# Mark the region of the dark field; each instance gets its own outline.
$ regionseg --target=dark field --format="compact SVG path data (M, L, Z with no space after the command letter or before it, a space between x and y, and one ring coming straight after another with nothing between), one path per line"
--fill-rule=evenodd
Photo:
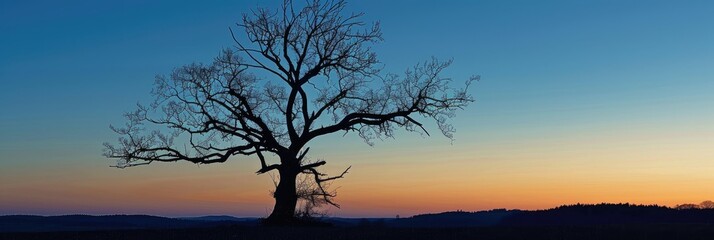
M307 240L332 239L490 239L548 239L571 240L608 239L714 239L714 209L676 209L658 206L622 204L606 204L586 205L578 204L558 207L552 209L531 211L497 209L488 211L470 212L461 211L419 215L406 218L374 218L370 219L324 218L322 226L331 225L327 227L274 227L260 226L259 219L251 218L241 219L228 216L219 216L184 219L170 218L142 215L124 215L102 216L74 215L49 217L35 216L0 216L0 239L206 239L303 239Z
M205 228L146 230L123 230L101 231L66 232L22 233L0 233L0 239L204 239L208 240L215 239L332 239L455 239L558 239L567 240L616 239L714 239L714 224L654 225L612 225L590 226L552 226L530 227L482 227L460 228L404 228L382 227L334 227L312 228L283 228L232 226Z

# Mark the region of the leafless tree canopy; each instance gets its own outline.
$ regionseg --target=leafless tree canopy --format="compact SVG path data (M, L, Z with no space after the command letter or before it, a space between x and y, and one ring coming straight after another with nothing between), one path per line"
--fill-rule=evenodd
M464 87L452 88L450 79L440 75L450 62L433 59L415 66L401 75L383 74L375 53L369 47L382 40L379 23L368 24L360 20L362 13L344 15L345 1L313 1L298 9L291 1L286 1L279 10L259 9L243 16L242 21L231 29L236 44L234 48L224 50L210 64L191 64L177 68L169 75L156 77L154 90L155 101L147 106L139 105L137 110L126 114L128 121L124 126L111 128L121 136L117 144L105 144L105 155L119 160L117 168L160 162L185 161L201 164L224 162L237 155L256 155L262 166L257 172L264 173L275 170L312 174L324 197L334 196L320 184L343 176L328 177L317 170L325 161L304 161L308 143L317 137L338 132L355 133L371 145L374 139L393 137L395 130L402 129L428 134L421 121L432 119L442 134L451 139L454 130L448 121L457 109L462 109L474 99L467 93L468 85L479 77L469 79Z

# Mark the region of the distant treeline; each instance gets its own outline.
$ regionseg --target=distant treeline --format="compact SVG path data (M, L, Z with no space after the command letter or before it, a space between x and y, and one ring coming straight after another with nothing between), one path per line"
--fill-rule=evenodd
M658 205L638 205L626 203L602 203L600 204L583 204L565 205L550 209L542 210L516 210L496 209L487 211L469 212L459 211L418 215L408 218L402 218L385 224L402 227L462 227L485 226L536 226L559 225L603 225L626 224L710 224L714 223L714 209L701 204L695 207L689 206L672 208Z

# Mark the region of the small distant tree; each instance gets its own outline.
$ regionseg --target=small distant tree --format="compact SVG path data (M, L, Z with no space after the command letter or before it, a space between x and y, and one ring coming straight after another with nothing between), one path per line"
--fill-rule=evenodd
M699 204L699 208L704 209L714 209L714 202L710 201L711 200L706 200Z
M699 205L695 204L682 204L675 206L675 209L682 210L695 209L699 209Z
M117 167L123 168L159 162L185 161L200 164L221 163L238 156L255 156L260 163L259 174L276 171L279 180L274 191L275 205L266 222L273 224L288 224L295 221L296 206L300 197L318 203L337 205L333 202L334 192L326 189L326 183L343 177L347 170L336 176L328 176L317 169L327 163L323 160L309 161L305 159L311 140L335 133L354 133L371 145L374 139L393 137L397 128L429 134L422 122L431 118L444 136L452 138L453 128L449 123L456 110L465 108L474 99L467 93L468 85L479 77L471 77L462 88L451 88L449 79L441 75L451 61L430 60L407 70L404 75L384 74L371 45L382 40L379 23L367 24L361 21L362 13L345 14L345 1L312 1L297 9L290 0L277 10L259 9L244 15L237 27L243 31L244 37L233 35L236 47L224 50L211 64L191 64L177 68L170 75L156 77L154 89L155 101L148 106L139 105L136 111L126 114L128 121L123 127L111 127L120 137L117 145L105 143L105 156L119 160ZM311 176L312 188L305 192L298 191L298 176L302 174Z

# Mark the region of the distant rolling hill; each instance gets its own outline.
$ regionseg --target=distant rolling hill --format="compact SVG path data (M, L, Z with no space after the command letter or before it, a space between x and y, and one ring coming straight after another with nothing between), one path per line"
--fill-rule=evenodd
M239 222L251 222L259 220L259 218L240 218L231 216L223 215L219 215L217 216L211 216L189 217L180 217L176 219L180 219L183 220L204 221L214 222L218 221Z
M493 209L495 210L472 212L459 211L417 215L412 217L396 219L386 223L387 225L395 227L464 227L487 226L494 226L502 224L503 221L517 215L521 214L524 211L518 210Z
M0 216L0 232L42 232L65 231L83 231L106 230L135 229L156 229L205 227L245 223L240 219L236 218L229 221L225 218L216 218L208 217L198 218L198 220L161 217L145 215L110 215L102 216L80 215L50 216L10 215L8 216Z
M532 211L499 209L486 211L472 212L460 211L418 215L406 218L323 218L322 220L339 227L384 227L407 228L458 228L481 227L513 227L584 226L625 225L674 224L714 224L714 209L685 209L681 210L652 205L606 204L586 205L578 204L558 207L553 209ZM177 218L171 218L143 215L124 215L92 216L88 215L46 216L13 215L9 216L0 216L0 232L40 232L145 229L162 229L195 228L230 226L257 226L259 218L238 218L230 216L212 216Z

